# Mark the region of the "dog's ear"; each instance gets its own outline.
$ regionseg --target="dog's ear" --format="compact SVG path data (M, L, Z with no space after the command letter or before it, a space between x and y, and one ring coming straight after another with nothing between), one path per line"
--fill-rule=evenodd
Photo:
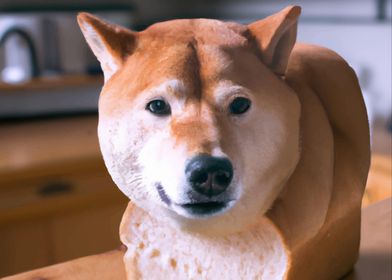
M290 54L296 40L298 18L301 12L301 8L298 6L289 6L279 12L264 19L249 24L248 27L261 52L261 57L264 63L274 72L279 75L284 75Z
M127 56L131 54L135 46L136 40L136 33L122 27L108 23L99 18L88 13L79 13L77 19L81 30L88 44L99 61L103 70L106 81L120 68Z

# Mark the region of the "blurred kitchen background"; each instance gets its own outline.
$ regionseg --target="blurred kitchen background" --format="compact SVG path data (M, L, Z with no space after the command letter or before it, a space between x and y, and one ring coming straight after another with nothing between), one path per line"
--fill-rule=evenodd
M116 248L120 245L118 238L118 226L127 201L114 185L106 172L99 151L96 132L98 95L103 82L99 65L88 48L76 23L75 16L78 11L88 11L115 23L121 24L135 30L141 30L158 21L176 18L208 17L248 23L271 14L291 4L302 5L302 14L299 24L298 41L318 44L335 50L347 60L357 73L365 98L372 130L372 150L383 174L391 173L391 94L391 0L313 0L291 1L261 0L201 0L197 1L165 0L80 0L76 1L64 0L0 0L0 277L67 260ZM376 192L375 197L390 195L390 178L384 181L384 190Z

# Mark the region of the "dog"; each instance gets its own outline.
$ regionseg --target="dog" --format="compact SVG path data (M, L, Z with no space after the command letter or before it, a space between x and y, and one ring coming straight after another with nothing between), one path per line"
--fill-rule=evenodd
M215 236L226 235L244 231L257 224L261 216L269 218L285 234L287 247L298 248L292 256L309 255L309 266L313 265L312 274L299 267L304 258L293 259L290 270L296 279L322 279L326 276L308 278L327 271L328 255L315 256L309 251L307 242L320 242L320 250L325 253L332 240L348 241L350 250L336 249L344 259L336 275L344 273L355 261L358 250L360 215L360 204L369 166L369 135L366 112L355 74L343 59L330 50L296 42L297 24L301 8L294 6L285 9L274 15L247 25L208 19L173 20L155 24L138 33L106 22L88 13L79 14L78 21L85 38L102 66L105 82L100 96L98 132L101 150L108 170L120 190L130 198L132 204L179 231ZM329 231L331 241L321 241L320 233ZM343 239L339 239L347 226L353 227ZM340 220L344 227L332 225L335 220Z

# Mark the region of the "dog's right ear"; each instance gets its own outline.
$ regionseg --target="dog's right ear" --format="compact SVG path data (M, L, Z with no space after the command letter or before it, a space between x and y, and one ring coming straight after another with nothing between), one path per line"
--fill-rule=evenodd
M279 75L284 75L292 49L296 41L298 18L301 12L301 8L298 6L289 6L281 11L264 19L249 24L248 27L256 42L261 52L262 59L267 66L274 72Z
M99 18L88 13L79 13L77 19L81 30L88 44L100 63L104 73L105 81L107 81L122 65L126 57L130 55L135 47L136 37L136 33L122 27L108 23Z

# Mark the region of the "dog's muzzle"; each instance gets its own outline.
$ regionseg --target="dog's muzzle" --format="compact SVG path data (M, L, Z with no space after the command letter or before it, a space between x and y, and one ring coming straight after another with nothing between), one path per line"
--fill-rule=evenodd
M227 158L209 156L204 154L193 157L187 164L185 170L185 174L189 190L187 193L187 201L184 203L174 203L166 193L163 186L158 183L156 187L160 198L168 207L173 209L178 213L190 217L204 217L218 214L229 208L234 202L226 192L233 178L233 167L231 163Z

